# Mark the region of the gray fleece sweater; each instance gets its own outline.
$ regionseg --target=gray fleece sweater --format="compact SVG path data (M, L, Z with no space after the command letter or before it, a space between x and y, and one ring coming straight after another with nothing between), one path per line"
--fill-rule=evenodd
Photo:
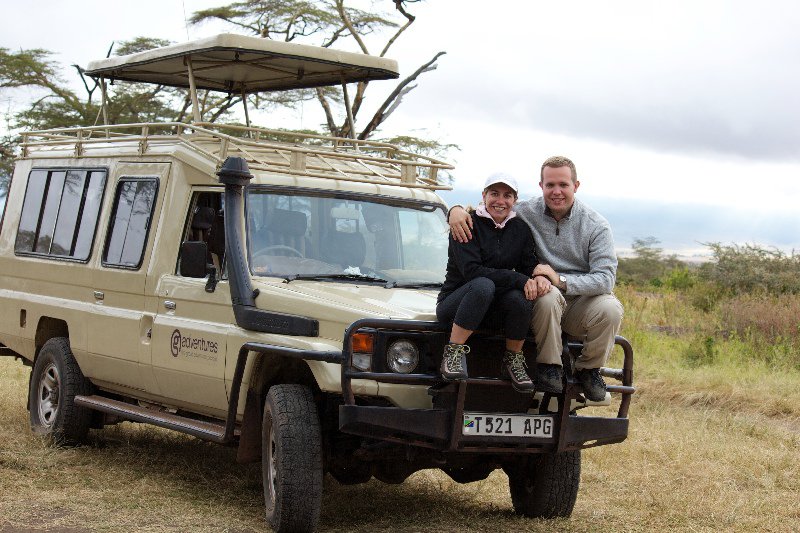
M616 278L617 261L611 229L607 220L592 209L575 198L570 214L557 222L554 218L546 213L544 198L539 197L516 203L515 209L522 220L526 222L533 233L537 256L540 262L552 266L555 271L566 276L567 296L608 294L612 292Z

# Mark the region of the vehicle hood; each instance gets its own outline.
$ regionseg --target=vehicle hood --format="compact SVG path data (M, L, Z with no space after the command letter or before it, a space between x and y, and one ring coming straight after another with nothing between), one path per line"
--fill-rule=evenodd
M364 317L418 320L436 320L435 311L439 289L386 288L381 284L342 282L297 280L289 282L267 282L254 279L253 286L258 288L263 295L273 295L277 298L303 301L296 314L324 320L331 311L335 311L340 321L350 322ZM260 295L256 303L260 308L264 306Z

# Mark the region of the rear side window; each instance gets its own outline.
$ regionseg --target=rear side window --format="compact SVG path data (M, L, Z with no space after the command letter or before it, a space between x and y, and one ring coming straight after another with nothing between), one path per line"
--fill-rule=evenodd
M102 169L35 169L30 172L14 249L17 254L27 254L85 261L89 258L94 238L106 180L106 171Z
M103 265L137 269L141 266L145 247L150 226L158 188L158 180L154 178L122 178L117 187L107 240L103 256Z

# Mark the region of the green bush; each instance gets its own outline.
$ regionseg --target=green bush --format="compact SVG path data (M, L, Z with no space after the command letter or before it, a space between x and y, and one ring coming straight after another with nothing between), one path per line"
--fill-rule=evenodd
M683 356L688 365L694 367L712 365L718 358L717 340L713 337L704 335L696 335L685 350Z
M679 291L684 291L694 286L695 282L695 275L685 266L680 266L672 269L664 278L663 284L666 288Z
M776 249L769 249L756 245L723 245L719 243L709 243L715 259L701 268L700 273L705 280L715 284L723 291L732 295L745 294L770 294L774 295L791 294L800 294L800 255L794 253L788 254Z
M665 256L662 249L656 246L660 241L654 237L648 237L643 239L635 238L632 244L634 257L626 258L620 258L618 262L617 279L620 284L641 287L649 286L658 288L664 285L664 278L671 270L685 265L673 255Z

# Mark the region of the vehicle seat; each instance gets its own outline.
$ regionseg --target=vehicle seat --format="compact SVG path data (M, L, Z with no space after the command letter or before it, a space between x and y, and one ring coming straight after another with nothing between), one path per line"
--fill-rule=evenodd
M207 255L206 262L213 265L217 268L217 272L220 272L224 250L224 228L217 228L216 220L217 216L214 208L209 206L196 206L191 221L191 231L189 237L192 240L205 242L207 246ZM222 249L220 253L214 245L220 229L223 234Z
M366 243L364 237L361 233L348 233L336 231L329 231L321 244L321 252L324 260L330 263L342 266L343 268L352 267L360 267L363 263L366 256Z
M216 258L215 265L220 268L224 265L225 245L224 215L222 211L217 211L214 215L208 238L208 244L209 252Z
M194 240L208 242L209 230L211 229L215 216L215 212L212 207L202 206L195 207L195 209L191 224L192 234L191 238Z
M307 215L302 212L275 208L277 209L272 210L265 226L257 235L255 240L256 244L253 248L253 252L257 252L262 248L275 247L268 255L287 256L297 255L288 250L279 248L283 246L288 247L297 251L304 258L306 254L306 241L305 236L307 229Z

